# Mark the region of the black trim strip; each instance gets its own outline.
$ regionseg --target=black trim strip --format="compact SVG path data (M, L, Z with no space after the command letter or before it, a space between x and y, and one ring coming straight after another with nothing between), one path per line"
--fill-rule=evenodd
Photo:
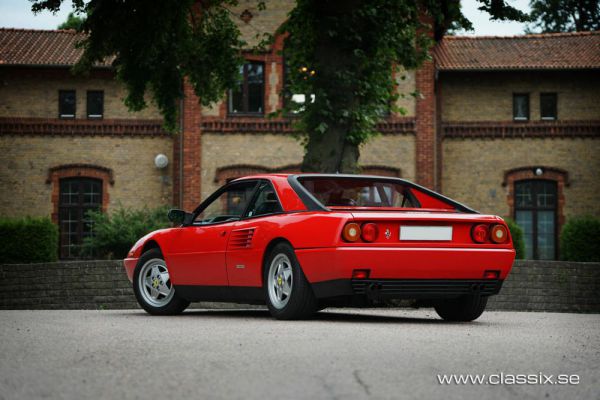
M177 295L189 301L209 301L232 302L239 302L249 304L265 304L264 291L262 287L228 286L215 286L193 285L174 285Z

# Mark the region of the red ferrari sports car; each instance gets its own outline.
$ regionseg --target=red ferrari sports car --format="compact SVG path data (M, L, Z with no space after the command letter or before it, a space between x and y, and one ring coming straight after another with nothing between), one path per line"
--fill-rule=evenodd
M332 305L363 306L384 302L389 299L415 299L420 306L432 306L444 320L470 321L479 317L485 309L488 297L498 293L512 266L515 254L507 226L500 217L480 214L464 205L406 180L378 176L315 174L264 174L237 179L220 188L191 213L172 209L168 216L178 227L155 231L140 239L130 251L124 265L139 304L150 314L174 314L182 312L192 301L224 301L254 304L266 304L274 317L280 319L306 318L319 310Z

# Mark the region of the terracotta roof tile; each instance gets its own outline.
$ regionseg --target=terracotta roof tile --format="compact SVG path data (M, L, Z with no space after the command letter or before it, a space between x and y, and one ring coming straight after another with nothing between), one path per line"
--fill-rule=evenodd
M526 35L506 37L500 37L448 36L435 46L433 53L438 69L443 70L485 70L540 69L600 69L600 31L590 32Z
M498 37L448 36L435 46L433 53L437 67L441 70L491 70L516 69L600 69L600 31L592 32L526 35L507 37ZM40 30L0 28L0 65L10 65L71 66L77 62L83 51L74 45L85 36L72 30ZM101 67L110 67L111 59L97 65Z
M0 65L56 66L72 66L77 62L83 53L82 49L76 48L76 44L85 37L84 34L78 33L72 30L40 30L0 28ZM110 67L112 59L96 65L99 67Z

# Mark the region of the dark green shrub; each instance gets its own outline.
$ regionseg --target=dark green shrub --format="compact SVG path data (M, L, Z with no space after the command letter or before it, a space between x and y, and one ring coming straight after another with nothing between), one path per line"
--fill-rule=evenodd
M560 246L561 258L569 261L592 262L596 262L600 261L600 219L590 216L583 216L569 219L563 226L560 237Z
M47 217L27 217L18 219L0 218L0 263L24 263L47 262L57 261L58 255L58 227Z
M522 228L518 226L514 220L507 218L506 217L505 222L506 222L510 232L515 250L517 259L523 259L525 256L525 245L523 236L523 232Z
M114 258L118 259L126 257L127 253L136 241L148 233L155 230L172 226L167 217L168 208L164 207L153 209L133 209L121 207L107 215L99 211L89 211L88 215L93 222L93 228L94 236L84 240L83 252L86 256L96 258Z

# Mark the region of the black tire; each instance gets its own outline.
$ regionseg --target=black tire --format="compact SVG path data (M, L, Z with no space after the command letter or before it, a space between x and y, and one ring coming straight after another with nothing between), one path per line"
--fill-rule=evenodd
M485 310L487 303L487 297L477 296L464 296L459 298L440 301L435 303L434 308L438 315L445 320L450 321L462 321L460 322L472 321L478 318Z
M317 310L318 304L312 288L306 278L292 248L289 244L283 242L276 245L270 252L265 259L265 263L263 267L263 288L267 306L272 316L277 319L284 320L306 319L314 315ZM272 262L280 255L285 255L290 262L292 271L292 282L291 291L289 298L284 306L278 307L272 302L269 292L269 281L268 277Z
M133 288L136 299L141 307L150 314L155 315L174 315L179 314L185 310L189 306L190 302L179 297L176 292L172 296L164 305L158 306L149 303L144 294L140 292L145 289L141 286L140 274L145 264L153 260L159 259L165 261L159 249L151 249L142 254L136 266L133 277Z

